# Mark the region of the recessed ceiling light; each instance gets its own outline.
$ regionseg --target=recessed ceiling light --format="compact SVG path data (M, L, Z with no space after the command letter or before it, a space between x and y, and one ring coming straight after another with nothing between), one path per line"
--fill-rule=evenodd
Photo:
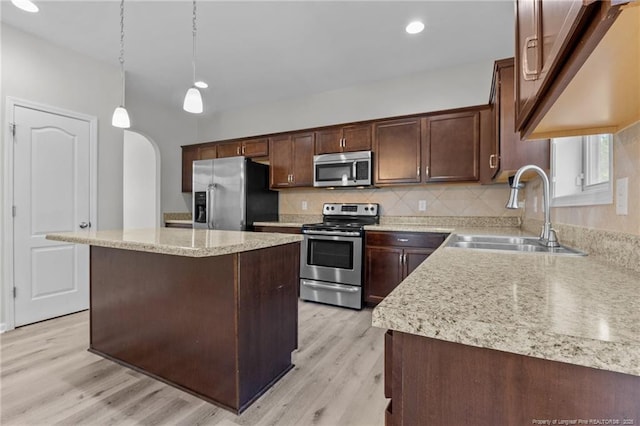
M204 89L208 88L208 84L206 82L202 81L196 81L194 84L195 86L199 88Z
M423 31L425 26L422 22L418 21L413 21L406 26L406 32L410 34L415 34L419 33Z
M38 12L39 10L38 6L34 4L31 0L11 0L11 1L14 5L22 10L33 13Z

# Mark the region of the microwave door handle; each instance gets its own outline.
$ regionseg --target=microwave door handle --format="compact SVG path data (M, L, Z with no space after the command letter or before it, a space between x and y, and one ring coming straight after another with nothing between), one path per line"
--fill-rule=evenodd
M353 172L353 181L354 183L357 182L357 161L353 161L353 166L352 164L353 169L352 174Z

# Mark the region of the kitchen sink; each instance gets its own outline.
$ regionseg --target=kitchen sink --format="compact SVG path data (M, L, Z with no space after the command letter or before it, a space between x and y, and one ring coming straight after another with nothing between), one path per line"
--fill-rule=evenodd
M565 246L553 247L548 247L541 244L538 238L534 237L506 236L465 235L453 235L449 241L446 247L452 247L474 249L519 252L543 253L560 255L581 256L586 256L586 253Z

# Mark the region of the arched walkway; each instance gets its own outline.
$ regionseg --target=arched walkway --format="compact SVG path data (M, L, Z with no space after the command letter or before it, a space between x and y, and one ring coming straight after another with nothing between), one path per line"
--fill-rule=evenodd
M141 134L133 131L125 130L124 135L123 164L123 229L146 228L153 228L161 226L160 197L160 155L158 147L152 140Z

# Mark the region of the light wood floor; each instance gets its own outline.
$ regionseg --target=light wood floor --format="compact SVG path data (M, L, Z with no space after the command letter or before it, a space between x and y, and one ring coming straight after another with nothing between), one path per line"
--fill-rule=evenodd
M1 425L125 425L132 424L155 425L326 425L330 426L353 425L375 426L384 424L384 411L387 402L383 394L383 330L370 327L371 310L356 311L300 301L299 308L299 348L292 356L296 366L240 416L235 415L183 392L86 351L89 343L88 311L16 329L1 335L0 420Z

